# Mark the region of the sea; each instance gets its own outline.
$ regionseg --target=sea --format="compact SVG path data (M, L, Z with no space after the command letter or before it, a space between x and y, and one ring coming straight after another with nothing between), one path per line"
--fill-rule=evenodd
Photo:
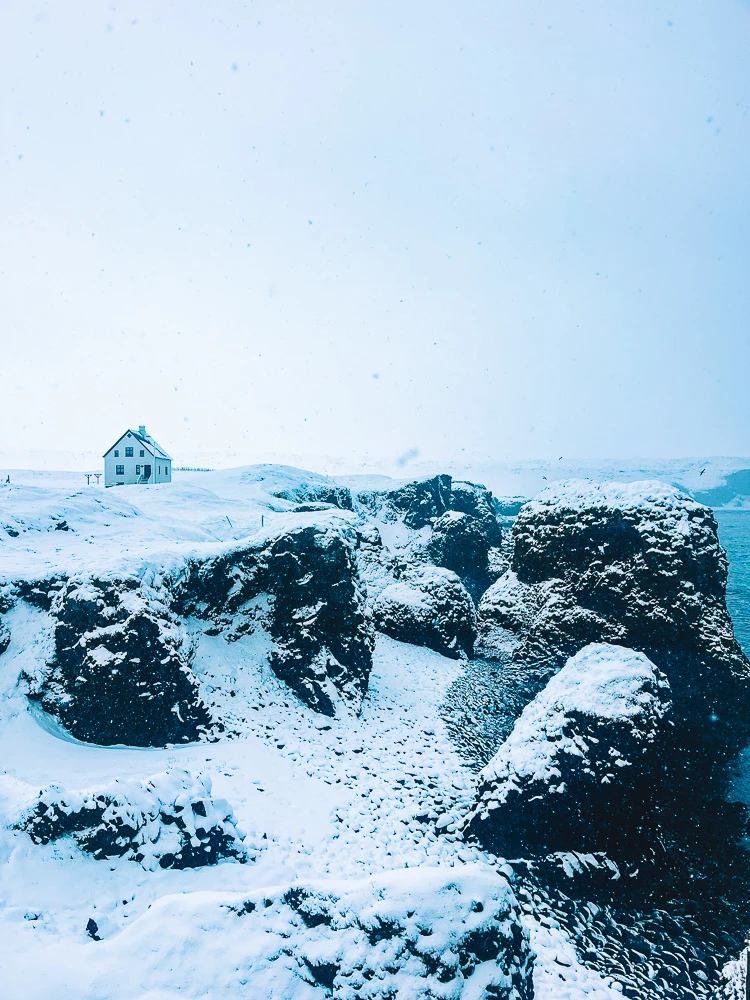
M721 509L715 511L719 530L720 541L726 551L729 562L729 575L727 589L727 606L734 625L735 635L746 655L750 657L750 510L737 510Z

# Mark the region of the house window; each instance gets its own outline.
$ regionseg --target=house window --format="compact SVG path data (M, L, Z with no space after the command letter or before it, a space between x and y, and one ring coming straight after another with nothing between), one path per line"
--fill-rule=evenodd
M125 457L133 457L133 447L126 447L125 450Z
M142 448L140 451L140 457L144 457L145 456L145 452Z
M159 475L161 475L161 466L159 466Z
M116 465L116 475L124 475L124 465Z
M119 457L119 451L120 450L116 449L114 451L114 457Z
M141 466L142 465L138 464L136 466L136 474L140 476L141 474Z

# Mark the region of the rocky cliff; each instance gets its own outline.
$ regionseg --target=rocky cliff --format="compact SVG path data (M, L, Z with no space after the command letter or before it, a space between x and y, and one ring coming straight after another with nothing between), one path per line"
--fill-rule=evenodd
M234 548L216 557L200 561L191 560L175 585L175 605L183 616L191 614L212 622L216 633L225 632L235 637L260 625L267 629L273 643L269 656L271 668L307 705L326 715L333 715L341 698L356 710L367 689L374 643L372 627L364 609L365 595L359 576L352 540L342 531L318 525L288 530L269 540ZM269 599L261 606L257 601L265 594Z
M744 744L750 718L750 665L735 639L725 603L727 560L719 542L713 513L673 487L651 482L626 484L573 482L550 488L522 508L513 527L514 546L511 567L484 595L479 606L480 648L487 656L504 649L543 681L562 666L566 659L591 642L612 642L642 651L666 674L671 685L677 715L697 741L725 742L729 753Z

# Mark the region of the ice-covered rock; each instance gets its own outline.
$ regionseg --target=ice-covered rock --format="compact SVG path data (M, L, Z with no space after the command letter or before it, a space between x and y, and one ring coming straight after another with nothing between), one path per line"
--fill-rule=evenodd
M522 508L513 527L514 547L511 569L485 593L479 606L480 649L487 654L510 639L514 658L547 677L588 642L613 642L644 651L669 677L678 714L697 729L704 728L711 743L721 736L735 748L743 741L750 712L750 665L737 644L725 603L727 559L719 543L714 513L673 487L656 482L592 484L578 480L550 488Z
M70 837L81 849L99 859L121 857L141 863L145 868L193 868L215 864L226 857L246 862L247 857L242 846L243 834L238 830L231 807L225 800L212 797L210 778L194 776L183 770L175 769L143 780L117 780L101 788L76 791L53 785L41 791L36 802L17 825L36 843L45 844L63 837Z
M325 715L335 715L336 703L342 699L357 710L367 689L375 635L365 611L365 595L359 576L353 543L343 531L323 524L287 530L272 538L239 547L204 561L191 560L176 587L176 605L181 613L215 621L217 630L226 629L234 636L253 629L261 621L273 641L270 657L271 668L306 704Z
M29 696L58 719L71 734L80 740L105 745L159 746L196 740L215 728L190 667L190 652L185 647L181 630L165 604L166 595L146 594L139 580L60 581L56 589L39 588L39 602L47 601L55 622L55 657L34 677L27 677Z
M196 893L162 896L123 933L97 947L103 961L116 962L129 996L162 989L211 996L293 997L308 1000L326 996L341 1000L464 1000L486 998L497 1000L533 1000L533 955L514 895L506 880L484 866L468 865L457 868L423 866L388 872L360 880L306 880L245 893ZM224 960L215 961L218 948Z
M450 657L471 656L476 635L476 622L474 605L468 592L456 574L446 569L429 566L413 572L405 580L388 586L374 602L372 611L374 624L378 630L400 641L425 646Z
M573 657L524 710L507 740L480 775L477 799L464 824L464 830L501 853L517 856L525 851L593 851L632 838L634 831L648 824L648 812L661 783L662 731L669 726L667 717L671 707L669 683L661 672L643 653L607 644L590 644Z

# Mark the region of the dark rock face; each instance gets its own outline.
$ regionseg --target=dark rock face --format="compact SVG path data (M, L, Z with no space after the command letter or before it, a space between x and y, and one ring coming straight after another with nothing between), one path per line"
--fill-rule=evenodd
M750 703L750 665L737 644L725 604L727 565L712 512L673 488L658 483L604 484L573 483L546 491L522 509L513 527L515 545L510 571L486 592L479 606L481 646L490 656L493 644L511 639L514 659L545 677L561 667L567 658L591 641L615 642L644 652L668 675L678 717L692 726L696 740L723 741L738 750L747 732Z
M481 527L482 533L487 540L489 546L500 546L502 538L500 527L497 520L496 502L490 491L483 486L461 481L453 481L449 509L463 513L475 519Z
M474 599L478 600L495 578L490 571L489 556L491 544L480 520L466 513L451 510L440 516L434 523L431 537L425 547L427 556L433 564L452 570L461 578Z
M10 630L2 620L2 616L10 610L13 605L13 597L11 591L11 587L0 587L0 655L6 651L10 643L11 637Z
M217 630L231 625L234 636L253 629L260 616L276 644L269 658L272 669L308 706L327 715L335 715L335 702L340 697L357 708L368 687L374 643L373 629L364 611L364 595L357 568L353 544L339 531L317 525L288 531L268 542L242 548L200 563L192 563L176 588L179 611L217 622ZM270 595L268 606L259 616L258 599L264 594Z
M138 862L149 868L192 868L215 864L225 858L247 861L231 808L226 800L212 798L210 779L197 779L185 771L175 771L153 776L145 781L116 781L97 792L66 791L55 785L41 791L37 802L16 827L28 833L34 843L45 844L67 835L84 851L99 859L122 857Z
M591 644L570 660L523 712L507 740L481 774L476 803L467 818L464 829L500 853L515 857L541 851L600 851L615 847L643 854L653 842L665 796L664 772L671 747L671 695L666 677L641 653L608 644Z
M474 605L469 594L455 573L440 568L426 567L422 570L413 572L407 580L388 586L373 603L373 620L378 630L400 641L425 646L450 657L471 656L476 636L476 622Z
M106 745L161 746L195 740L211 731L212 721L203 703L175 622L165 606L146 598L137 581L91 581L83 585L65 583L51 596L51 612L57 622L55 629L55 657L41 678L29 679L29 697L39 700L44 710L57 717L73 736L84 741Z

